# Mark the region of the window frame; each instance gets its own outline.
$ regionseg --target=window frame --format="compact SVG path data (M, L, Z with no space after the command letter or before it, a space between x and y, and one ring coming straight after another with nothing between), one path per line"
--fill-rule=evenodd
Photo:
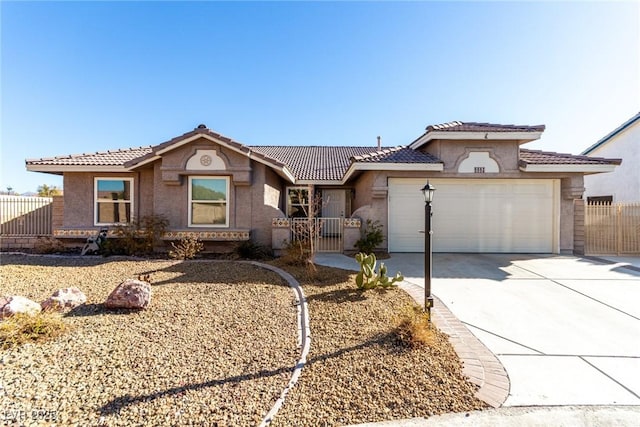
M306 206L306 215L300 218L307 218L310 210L311 194L310 188L307 186L290 186L286 188L286 214L287 218L292 218L291 206ZM298 191L307 191L307 203L300 203L294 204L290 203L290 199L289 195L291 190Z
M188 212L188 227L201 228L229 228L230 210L230 176L192 175L188 177L188 204L187 208ZM192 187L193 179L225 180L225 184L226 198L224 202L225 204L225 224L194 224L192 221L192 213L193 211L192 206L194 202L192 195L193 185ZM201 201L197 200L195 202L201 203L220 204L223 202L217 201Z
M131 223L126 221L116 222L99 222L99 212L98 203L115 203L114 199L100 199L99 196L98 185L99 181L124 181L129 182L129 200L120 200L119 202L129 203L130 221L133 222L135 217L134 204L135 195L134 192L134 177L94 177L94 193L93 198L94 220L94 226L102 226L125 225Z

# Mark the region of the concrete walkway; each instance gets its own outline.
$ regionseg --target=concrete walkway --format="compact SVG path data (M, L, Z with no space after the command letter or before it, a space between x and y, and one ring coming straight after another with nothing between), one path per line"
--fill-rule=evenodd
M511 384L505 406L590 405L640 405L640 276L638 259L590 259L565 256L495 254L434 254L432 290L461 322L495 354L507 370ZM392 273L399 270L404 274L407 282L424 288L423 254L393 254L389 260L383 260ZM336 254L318 255L317 263L354 270L358 268L355 260Z
M560 426L586 426L617 427L624 426L633 427L638 426L640 418L640 406L561 406L559 407L513 407L463 413L454 413L426 418L419 418L373 423L359 424L358 427L461 427L467 426L480 427L537 427Z

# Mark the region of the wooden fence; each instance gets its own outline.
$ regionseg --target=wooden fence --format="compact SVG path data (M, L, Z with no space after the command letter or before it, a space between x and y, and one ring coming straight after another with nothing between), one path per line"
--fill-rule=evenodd
M584 232L585 236L585 253L592 255L619 255L640 254L640 203L620 203L616 204L593 204L585 206Z
M5 236L43 236L52 234L52 198L42 197L0 196L0 235Z

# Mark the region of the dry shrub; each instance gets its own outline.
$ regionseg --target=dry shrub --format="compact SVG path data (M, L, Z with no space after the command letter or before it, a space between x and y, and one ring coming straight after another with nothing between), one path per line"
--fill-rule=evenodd
M403 309L401 313L396 318L396 325L395 332L399 342L411 348L417 348L432 345L435 341L435 334L429 318L429 314L423 311L422 307L415 305L409 305Z
M67 326L62 319L61 313L45 311L35 315L23 314L17 314L0 321L0 348L5 349L20 345L27 342L35 342L44 341L55 338L63 334L67 330Z
M169 257L173 259L182 260L192 259L196 257L204 248L204 244L198 239L193 237L186 237L181 239L177 245L173 242L170 243L173 248L174 249L169 251Z
M50 254L57 253L65 251L65 246L58 240L54 238L48 237L39 237L34 244L33 251L38 254Z
M280 258L286 265L295 266L305 266L312 257L311 248L308 240L297 239L293 239L288 241L282 251Z

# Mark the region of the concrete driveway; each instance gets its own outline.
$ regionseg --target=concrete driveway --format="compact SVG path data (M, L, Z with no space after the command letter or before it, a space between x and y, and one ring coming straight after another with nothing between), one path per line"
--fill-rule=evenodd
M640 405L640 272L627 268L627 263L639 262L632 258L623 262L609 264L588 259L566 256L503 254L434 254L432 292L502 361L512 385L505 406L540 405ZM391 272L400 270L407 281L424 287L423 254L393 254L390 260L384 260ZM343 255L319 255L318 263L357 270L355 261Z

